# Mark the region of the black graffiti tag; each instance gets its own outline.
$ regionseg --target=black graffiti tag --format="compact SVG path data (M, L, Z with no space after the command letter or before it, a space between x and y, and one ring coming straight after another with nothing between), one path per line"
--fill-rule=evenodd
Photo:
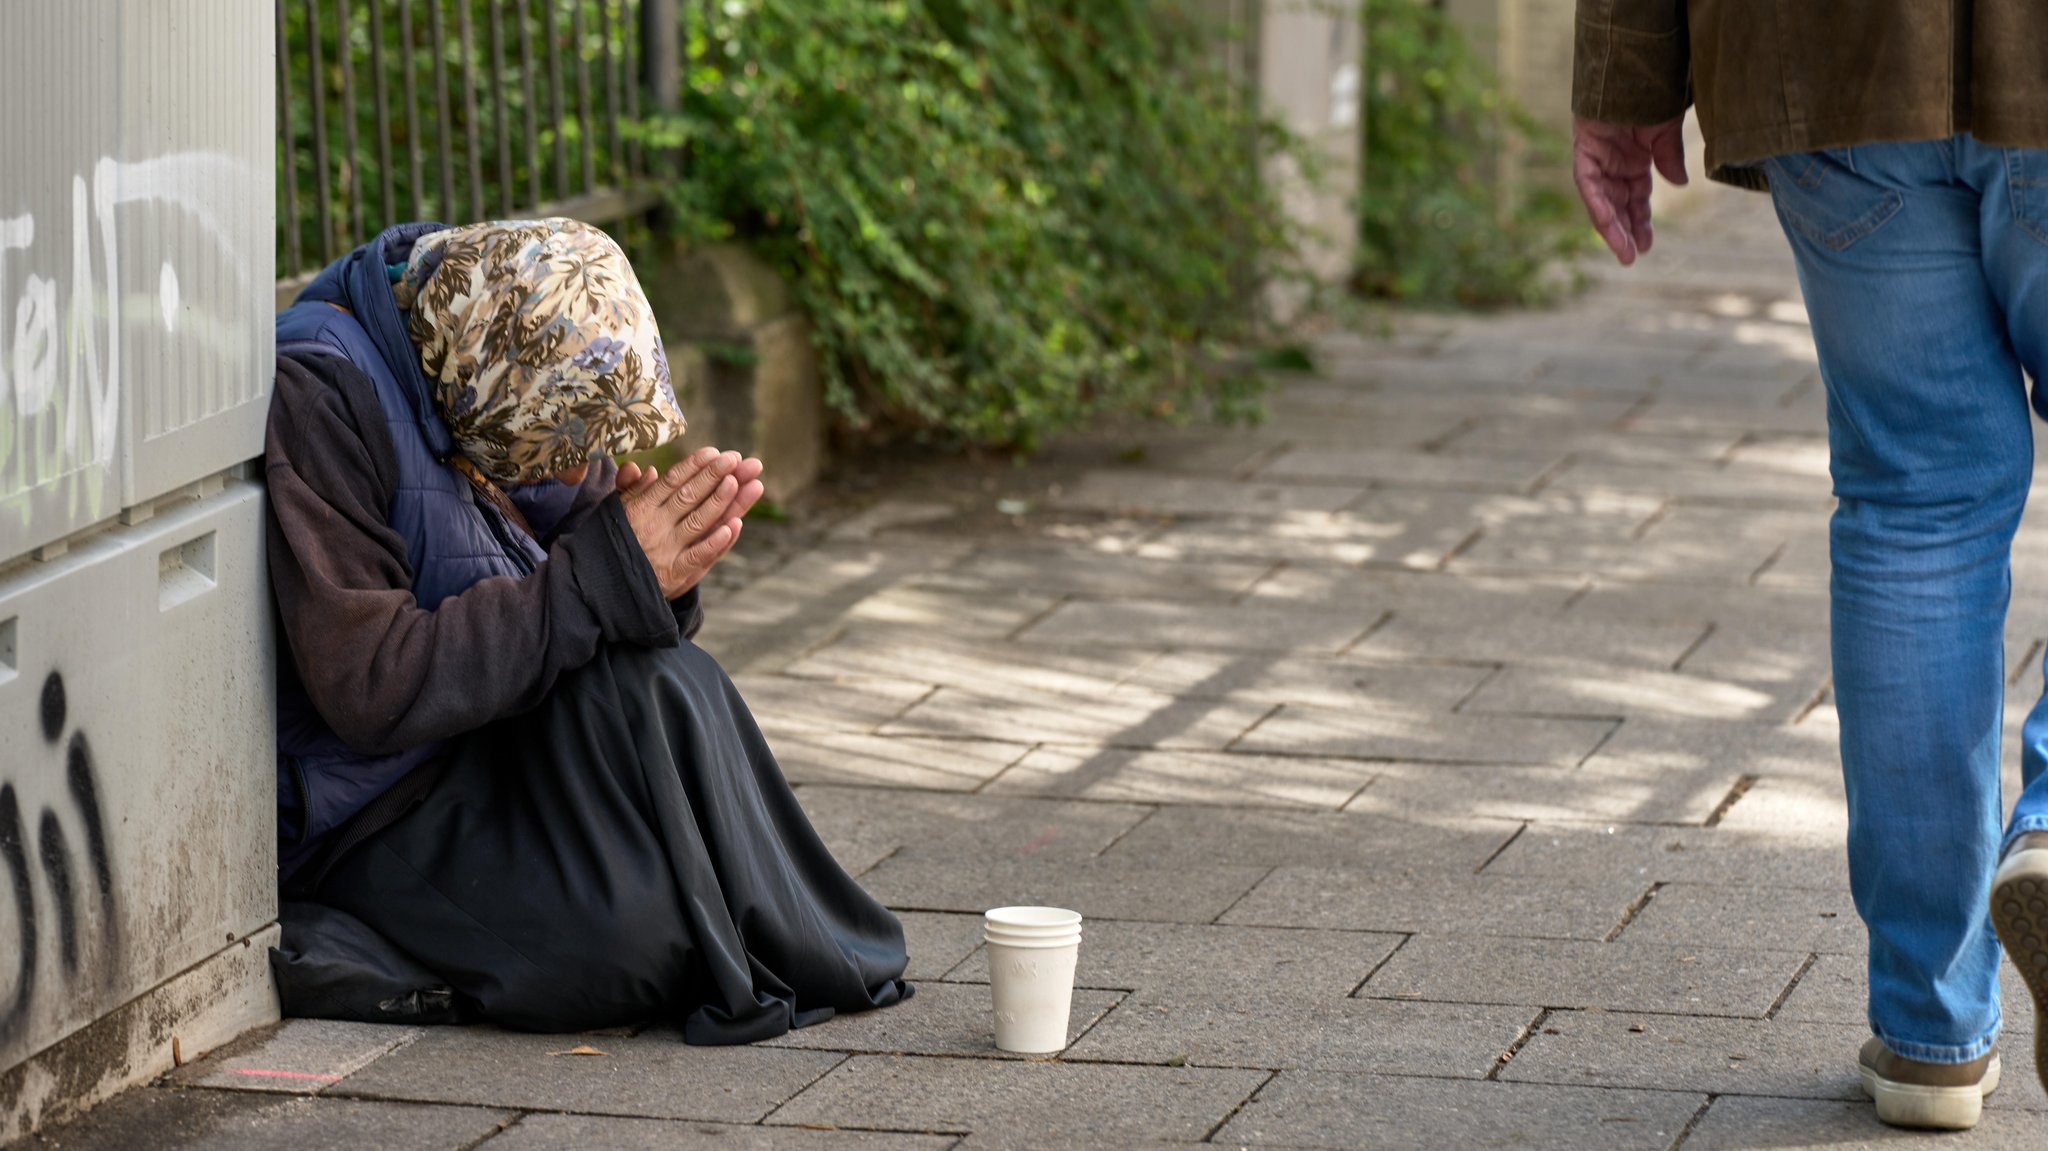
M82 886L72 847L56 809L45 806L36 825L35 861L39 863L53 897L58 949L57 961L67 982L77 977L81 963L81 926L92 894L96 892L105 956L118 954L113 946L116 929L111 861L90 746L83 732L72 732L64 753L66 792L83 826L85 854L90 867L89 889ZM18 925L20 966L12 996L0 1016L0 1045L15 1040L26 1023L37 988L40 952L27 826L13 781L0 784L0 859L8 873ZM44 682L37 715L45 741L54 747L62 743L68 710L63 678L54 670Z

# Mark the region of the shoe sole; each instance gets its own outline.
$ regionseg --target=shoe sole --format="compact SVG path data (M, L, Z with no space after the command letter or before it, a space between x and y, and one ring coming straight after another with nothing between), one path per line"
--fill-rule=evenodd
M2035 850L2012 853L2001 865L1994 877L1990 906L1993 926L2031 996L2035 1012L2035 1052L2037 1072L2048 1087L2048 994L2048 851Z
M1904 1084L1881 1079L1869 1067L1858 1065L1864 1093L1874 1101L1879 1121L1895 1127L1942 1130L1963 1130L1973 1128L1981 1118L1984 1098L1996 1091L2002 1076L2002 1060L1994 1056L1980 1084L1974 1087L1933 1087Z

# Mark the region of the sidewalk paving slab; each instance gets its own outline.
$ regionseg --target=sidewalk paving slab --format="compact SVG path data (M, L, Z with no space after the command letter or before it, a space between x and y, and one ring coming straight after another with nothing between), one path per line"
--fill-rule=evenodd
M1708 1019L1593 1012L1552 1013L1503 1071L1502 1080L1591 1086L1680 1088L1720 1095L1757 1095L1854 1100L1863 1097L1854 1062L1855 1052L1869 1035L1868 1026L1769 1020ZM2048 1101L2035 1074L2029 1044L2006 1044L2002 1085L1986 1105L2040 1111L2048 1108Z
M763 1046L850 1053L923 1055L989 1059L1042 1058L1005 1052L994 1045L988 1020L993 1005L987 983L923 982L913 997L891 1010L841 1016L764 1042ZM1125 997L1123 992L1097 990L1084 986L1074 990L1066 1042L1071 1043L1095 1025Z
M1681 883L1665 884L1631 921L1621 937L1634 942L1677 946L1724 944L1729 941L1749 941L1775 949L1862 956L1867 952L1866 932L1847 891L1806 888L1779 888Z
M419 1028L324 1020L290 1019L245 1036L174 1073L171 1078L179 1085L294 1094L315 1094L424 1034Z
M1103 853L1104 858L1142 862L1198 864L1222 858L1250 865L1359 868L1390 876L1438 873L1469 876L1505 847L1520 829L1520 824L1506 820L1396 819L1377 815L1168 805L1162 806ZM1263 763L1266 757L1247 757Z
M1220 864L1167 867L1101 859L1080 861L1020 856L932 856L906 850L861 876L864 886L891 908L980 914L993 907L1021 904L1044 904L1071 908L1092 919L1122 919L1203 924L1214 921L1271 870L1265 867Z
M1062 1138L1091 1139L1104 1148L1171 1139L1197 1143L1232 1114L1271 1074L1259 1071L892 1056L854 1056L769 1117L768 1123L934 1131L1026 1131L1052 1142Z
M1846 851L1839 843L1822 845L1715 828L1635 827L1594 823L1546 823L1531 826L1485 865L1488 874L1567 877L1589 874L1627 874L1642 882L1690 883L1847 891Z
M1414 937L1359 989L1359 997L1470 1003L1493 1003L1686 1015L1762 1017L1790 985L1808 957L1802 952L1643 945L1543 939L1522 940L1441 934Z
M1615 719L1484 715L1468 713L1439 714L1387 707L1370 709L1325 709L1283 705L1232 745L1249 752L1336 756L1372 759L1574 767L1585 761L1619 725Z
M611 1151L682 1151L706 1147L718 1151L949 1151L959 1143L954 1136L905 1133L819 1130L542 1113L528 1115L486 1144L488 1151L586 1151L595 1147Z
M1270 998L1330 1004L1344 999L1403 942L1399 933L1277 928L1242 925L1198 925L1101 920L1084 922L1075 978L1078 986L1127 990L1147 996L1154 1002L1246 1002ZM988 979L985 949L970 956L946 977L959 982L985 983Z
M2022 1111L1987 1110L1979 1126L1970 1132L1937 1135L1885 1126L1878 1121L1870 1104L1733 1096L1716 1098L1684 1145L1685 1151L1834 1151L1924 1151L1932 1142L1966 1151L2032 1151L2042 1145L2042 1116Z
M1341 807L1377 777L1378 764L1356 760L1188 751L1150 751L1110 747L1058 746L1034 749L982 789L987 796L1031 795L1156 804L1305 808L1332 811Z
M431 1028L419 1039L328 1088L327 1095L425 1102L462 1102L494 1107L738 1123L756 1122L842 1061L838 1054L760 1047L691 1047L674 1031L654 1030L635 1035L532 1035L477 1028ZM602 1055L564 1054L579 1046L595 1047Z
M1433 1149L1449 1147L1504 1147L1580 1151L1666 1151L1707 1099L1695 1093L1612 1090L1285 1070L1216 1134L1220 1145L1396 1149Z
M1648 889L1632 877L1588 877L1569 882L1498 875L1399 873L1369 868L1279 867L1222 917L1224 923L1404 933L1434 932L1530 939L1604 940Z
M1064 1054L1068 1060L1226 1067L1378 1072L1470 1079L1484 1078L1537 1015L1531 1008L1341 999L1334 1002L1252 994L1222 1000L1154 999L1141 994L1126 999Z
M1812 967L1807 970L1774 1016L1782 1020L1867 1025L1867 959L1863 954L1818 954ZM2036 1029L2037 1021L2025 983L2009 959L2001 964L2002 1031L2007 1049L2023 1043Z
M1429 817L1529 821L1599 820L1608 822L1700 825L1713 816L1740 779L1738 770L1708 764L1691 770L1641 770L1630 766L1600 763L1597 757L1582 767L1506 767L1479 765L1386 764L1374 782L1346 805L1346 812L1369 812L1414 819Z
M78 1119L12 1145L23 1149L40 1147L70 1151L136 1151L143 1148L183 1151L247 1151L254 1148L290 1148L294 1151L362 1151L366 1148L394 1151L461 1151L489 1139L499 1128L518 1118L514 1112L475 1107L279 1096L245 1092L147 1086L133 1089L97 1106Z

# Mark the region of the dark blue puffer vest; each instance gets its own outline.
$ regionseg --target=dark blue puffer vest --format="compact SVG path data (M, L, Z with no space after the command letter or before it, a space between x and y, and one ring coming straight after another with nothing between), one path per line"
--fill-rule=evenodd
M416 601L427 611L486 577L529 575L546 556L535 540L479 505L466 479L445 462L453 448L449 432L438 414L394 296L388 268L405 262L415 239L447 226L427 222L396 225L327 267L276 319L277 352L290 356L339 355L372 379L398 457L399 483L387 513L387 523L406 539ZM280 870L287 875L315 851L320 840L409 773L445 748L438 742L384 754L363 753L348 746L318 713L289 659L280 661L278 711L279 742ZM551 481L513 489L510 494L535 527L556 521L576 493L574 489Z

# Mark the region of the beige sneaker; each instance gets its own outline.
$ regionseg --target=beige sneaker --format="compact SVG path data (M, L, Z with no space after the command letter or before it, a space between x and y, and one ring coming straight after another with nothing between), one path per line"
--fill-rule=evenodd
M1879 1120L1896 1127L1957 1130L1975 1127L1981 1115L1983 1099L1997 1089L2003 1065L1995 1050L1974 1061L1962 1064L1936 1064L1907 1059L1892 1052L1875 1036L1866 1042L1859 1053L1859 1070L1864 1091L1875 1103Z
M2048 832L2027 832L2018 837L2008 850L1994 877L1990 905L1994 928L2032 997L2035 1009L2035 1053L2037 1073L2048 1086L2048 1080L2048 1014Z

